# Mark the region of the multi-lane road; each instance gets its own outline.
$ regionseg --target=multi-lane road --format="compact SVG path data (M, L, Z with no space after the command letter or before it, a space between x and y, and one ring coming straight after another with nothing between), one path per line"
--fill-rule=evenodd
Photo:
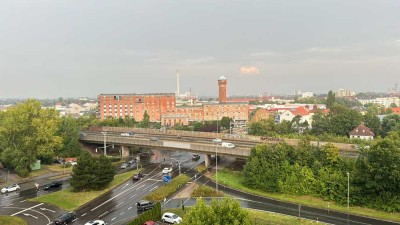
M162 180L162 168L173 166L172 177L177 176L178 172L177 159L181 165L181 172L184 173L189 171L201 161L193 161L190 153L162 151L155 151L150 160L145 155L142 159L142 163L147 163L144 161L151 161L144 170L145 177L138 181L129 180L113 190L100 197L76 211L77 219L72 224L84 224L90 220L99 219L106 221L110 225L125 224L133 218L137 216L136 203L149 193L164 184ZM36 191L36 189L22 190L24 191L10 193L1 195L0 212L1 215L11 215L20 217L28 221L29 225L41 225L50 224L63 210L48 204L27 201L29 199L47 193L43 191ZM64 188L68 187L68 184L63 184ZM135 163L131 166L136 168ZM172 158L177 160L170 160Z

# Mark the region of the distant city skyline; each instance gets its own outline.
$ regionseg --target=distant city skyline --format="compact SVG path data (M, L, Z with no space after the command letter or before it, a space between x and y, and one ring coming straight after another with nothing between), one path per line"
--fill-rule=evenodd
M298 90L320 93L326 93L330 90L347 89L357 92L386 92L400 81L400 0L355 0L323 1L310 0L298 1L219 1L205 0L200 2L188 0L158 1L153 0L139 1L122 0L118 1L91 0L85 1L63 0L56 1L4 0L0 9L0 98L22 98L95 97L102 93L155 93L176 92L176 70L180 71L180 94L190 90L198 96L218 96L216 81L222 75L228 79L227 96L254 95L261 93L288 94Z

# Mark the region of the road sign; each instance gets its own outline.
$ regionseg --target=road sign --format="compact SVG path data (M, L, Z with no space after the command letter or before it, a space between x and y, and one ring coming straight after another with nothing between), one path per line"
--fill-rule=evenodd
M164 175L162 178L162 179L164 182L165 183L169 183L171 179L171 177L167 175Z

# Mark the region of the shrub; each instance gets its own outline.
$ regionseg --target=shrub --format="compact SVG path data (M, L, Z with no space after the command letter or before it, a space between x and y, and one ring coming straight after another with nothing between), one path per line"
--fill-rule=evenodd
M186 183L189 181L189 177L187 175L181 174L173 179L167 184L159 188L143 198L150 201L160 201L174 193L181 187Z
M192 194L191 192L191 197L221 197L225 195L222 192L218 191L218 192L215 190L209 187L205 186L200 186L193 190Z

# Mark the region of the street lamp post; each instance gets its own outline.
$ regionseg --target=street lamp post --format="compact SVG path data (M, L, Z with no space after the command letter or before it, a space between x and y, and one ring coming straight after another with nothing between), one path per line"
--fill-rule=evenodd
M106 136L107 132L105 130L104 132L100 132L104 135L104 154L106 157L106 146L107 148L106 143Z
M217 175L218 168L218 164L217 160L218 162L217 149L218 149L216 145L215 149L216 147L216 152L215 150L216 156L215 154L216 158L216 190L218 193L218 173Z
M347 189L347 224L349 224L349 172L347 172L347 179L348 177L347 182L348 180L347 185L348 183L347 187L348 191Z

